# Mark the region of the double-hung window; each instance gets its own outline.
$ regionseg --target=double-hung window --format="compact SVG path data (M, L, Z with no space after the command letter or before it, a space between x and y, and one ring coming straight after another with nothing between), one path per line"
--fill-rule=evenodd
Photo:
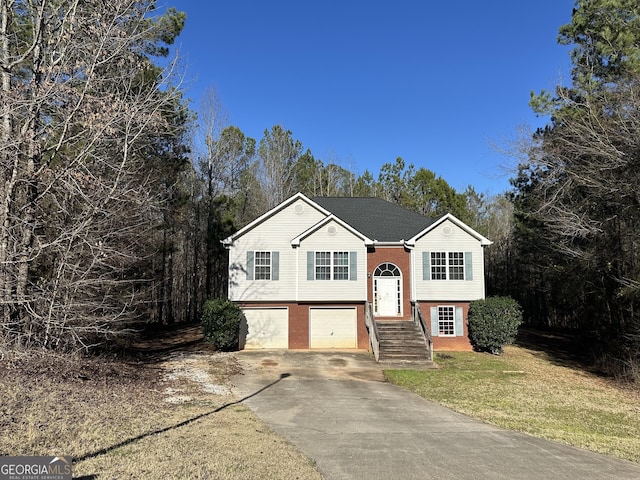
M464 308L458 305L435 305L430 308L431 336L436 337L458 337L465 335L464 318Z
M314 263L315 280L349 280L350 276L350 269L349 252L341 251L332 252L328 251L316 251Z
M465 258L465 252L430 252L428 258L429 278L432 280L463 280L468 279L470 272L466 272L464 268L470 268ZM471 254L467 254L467 258Z
M465 280L464 264L465 264L463 252L448 252L448 278L451 280Z
M275 281L279 280L279 251L247 251L246 275L246 279L252 281L256 280L265 281Z
M446 252L431 252L431 280L447 280L447 259Z
M455 327L455 306L437 306L437 316L438 328L439 336L456 336Z
M255 272L254 276L255 280L271 280L272 267L271 258L272 260L271 251L256 251L255 253L254 262Z
M315 252L315 280L331 280L331 252Z
M333 280L349 280L349 252L333 252Z
M326 280L336 280L357 281L358 257L356 251L307 251L307 281Z

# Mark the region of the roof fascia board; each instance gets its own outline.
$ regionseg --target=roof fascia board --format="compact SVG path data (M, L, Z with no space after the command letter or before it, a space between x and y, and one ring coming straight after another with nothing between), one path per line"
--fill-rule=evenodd
M453 223L478 240L479 240L482 246L487 246L494 243L473 229L450 213L448 213L437 220L413 237L407 241L407 244L414 245L422 237L447 220L451 221Z
M303 239L307 237L329 222L334 221L350 232L364 241L365 245L369 246L374 244L374 241L370 239L351 226L331 213L330 215L292 239L290 243L294 247L298 247Z
M302 200L325 215L330 215L331 213L316 203L300 192L298 192L272 209L268 211L235 233L221 241L226 246L232 245L235 240L254 228L275 214L298 200Z

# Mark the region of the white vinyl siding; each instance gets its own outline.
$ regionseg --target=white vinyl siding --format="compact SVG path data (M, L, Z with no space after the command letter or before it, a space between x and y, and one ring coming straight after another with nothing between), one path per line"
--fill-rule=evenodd
M483 248L478 240L450 221L446 221L417 240L415 247L412 251L413 277L413 298L419 301L467 301L485 298ZM447 233L443 234L443 228Z
M326 216L303 201L299 200L281 210L237 239L229 250L229 259L230 263L229 272L229 298L234 301L250 300L255 301L295 301L297 262L298 249L291 248L291 239L300 232L311 227ZM249 264L249 252L277 252L277 259L272 254L272 281L258 280L253 279L255 271L255 256L253 268ZM278 278L273 278L276 272L275 265L276 259L278 263ZM296 213L296 205L302 207L297 209L300 213Z
M363 301L367 300L366 249L363 243L362 239L335 222L330 222L312 233L301 241L300 245L296 250L298 257L298 301Z

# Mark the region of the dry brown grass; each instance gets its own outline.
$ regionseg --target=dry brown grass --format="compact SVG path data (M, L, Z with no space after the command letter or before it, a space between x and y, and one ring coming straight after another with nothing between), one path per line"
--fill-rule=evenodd
M72 455L74 476L121 479L194 478L223 479L317 479L322 478L311 460L270 429L224 387L228 377L238 368L232 355L191 352L157 356L155 361L122 361L99 358L68 357L47 353L26 353L5 355L0 363L0 431L0 455Z

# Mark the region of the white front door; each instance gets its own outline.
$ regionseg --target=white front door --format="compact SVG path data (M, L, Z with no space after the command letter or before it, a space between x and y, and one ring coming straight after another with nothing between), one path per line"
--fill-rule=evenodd
M381 316L397 316L399 313L399 285L400 279L396 277L375 278L376 286L376 304L377 308L376 315Z

